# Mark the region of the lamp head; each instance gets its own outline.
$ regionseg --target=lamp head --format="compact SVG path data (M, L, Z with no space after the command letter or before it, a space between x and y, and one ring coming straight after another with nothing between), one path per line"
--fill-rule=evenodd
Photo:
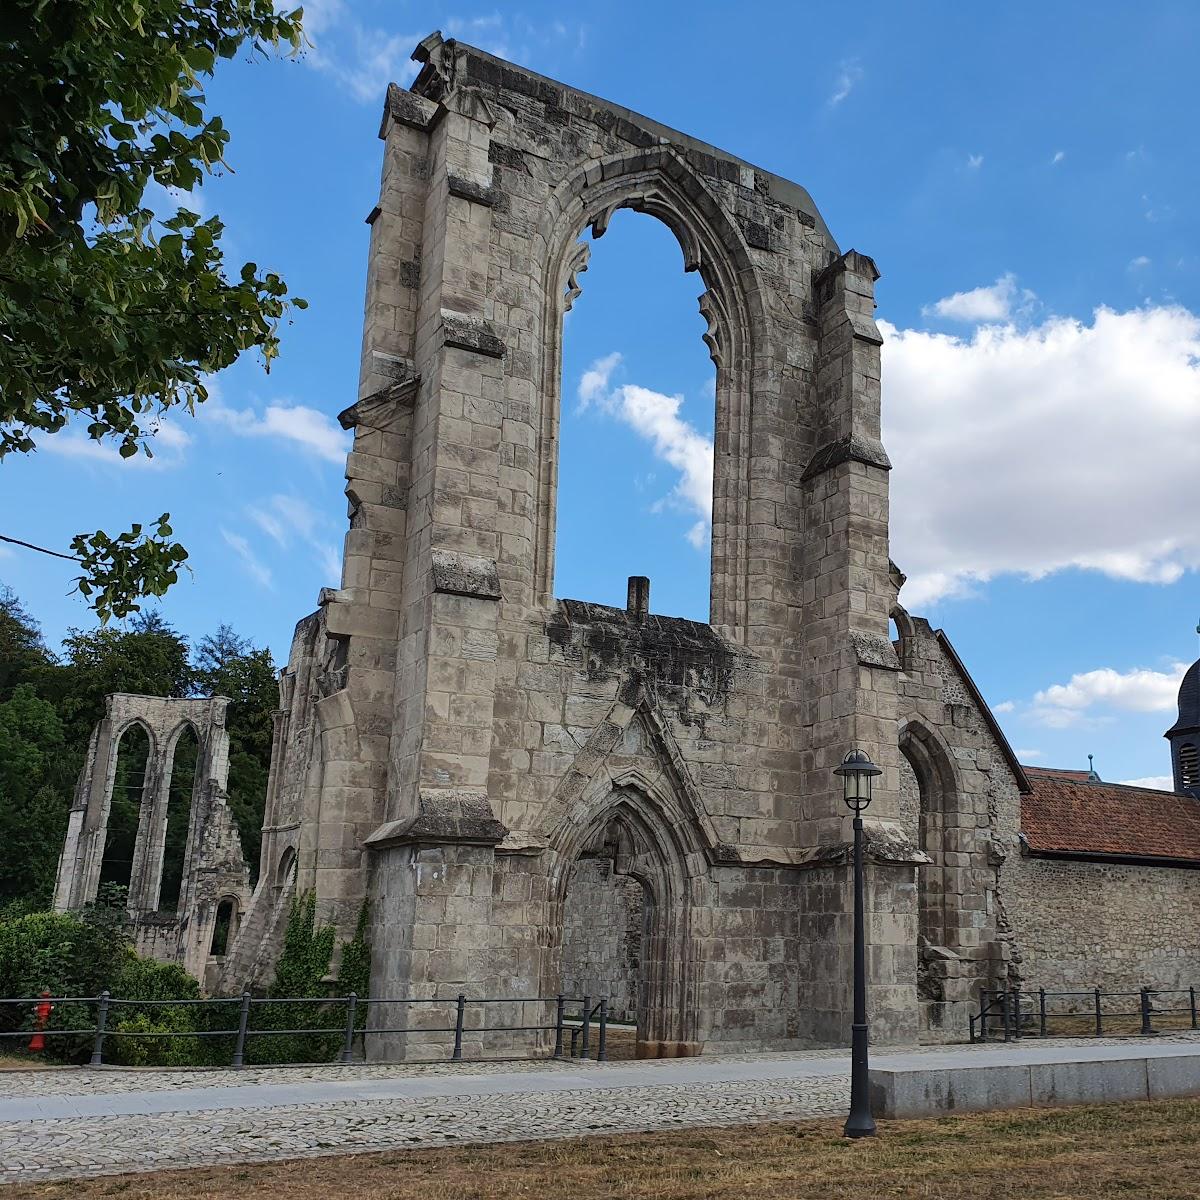
M864 751L856 748L847 753L841 765L833 772L843 778L844 802L858 816L871 802L873 777L882 774L882 769L875 765Z

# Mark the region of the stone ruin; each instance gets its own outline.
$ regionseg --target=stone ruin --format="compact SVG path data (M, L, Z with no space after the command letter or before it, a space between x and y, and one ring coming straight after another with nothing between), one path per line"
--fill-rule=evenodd
M1041 784L1020 765L946 636L899 605L903 577L888 555L888 458L880 439L880 334L874 319L875 262L837 244L805 189L658 123L434 33L415 50L421 69L411 89L389 87L382 121L383 177L371 229L359 399L340 416L354 438L346 469L349 514L341 587L322 591L319 610L299 623L281 682L258 884L250 901L221 793L220 701L210 702L211 780L194 820L196 837L227 855L228 870L196 878L176 934L189 969L202 967L206 918L219 894L237 896L240 928L211 985L227 991L269 982L293 895L312 889L321 915L348 937L369 903L374 998L607 996L615 1014L635 1024L641 1056L845 1044L851 1020L850 821L833 768L856 746L883 768L867 815L869 1004L875 1041L961 1038L979 987L1097 970L1096 942L1066 915L1083 886L1114 910L1125 895L1172 896L1176 912L1145 959L1114 965L1106 980L1144 969L1200 974L1200 952L1188 913L1197 863L1104 854L1029 840ZM625 609L554 596L554 552L563 316L578 296L589 245L623 207L666 223L707 288L699 301L717 381L710 622L654 614L647 579L632 579ZM69 907L93 894L104 815L104 769L125 705L198 703L115 697L73 812L58 901ZM371 1009L372 1056L444 1056L445 1011L381 1005ZM154 912L158 809L149 800L130 903L144 923ZM488 1024L546 1021L544 1004L489 1008ZM502 1040L468 1031L466 1055L496 1051Z
M96 901L108 867L120 878L110 881L127 888L125 899L138 952L178 964L203 983L215 985L251 896L250 879L233 816L226 802L229 742L225 726L227 698L174 699L116 693L106 697L106 714L94 729L72 803L64 848L60 858L53 903L56 911L78 910ZM131 861L120 861L110 825L121 744L136 731L146 738L145 768L132 786L137 795L138 818ZM189 734L196 740L196 765L186 788L185 813L170 813L175 759L182 739ZM172 816L187 823L181 861L175 865L178 896L164 896L168 826Z

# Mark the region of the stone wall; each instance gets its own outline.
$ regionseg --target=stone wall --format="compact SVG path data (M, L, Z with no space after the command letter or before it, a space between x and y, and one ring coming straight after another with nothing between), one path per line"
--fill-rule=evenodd
M900 681L901 810L903 825L928 860L918 871L919 942L914 962L921 1006L921 1035L927 1040L961 1040L981 988L1003 984L1019 957L1010 918L1006 866L1018 855L1021 788L1026 781L1000 730L944 634L897 606L893 611L899 633Z
M1200 871L1181 868L1048 859L1021 856L1005 865L1005 891L1017 946L1020 950L1023 987L1057 990L1098 987L1108 990L1136 991L1143 986L1170 988L1200 987L1200 934L1197 930L1197 915L1200 911Z

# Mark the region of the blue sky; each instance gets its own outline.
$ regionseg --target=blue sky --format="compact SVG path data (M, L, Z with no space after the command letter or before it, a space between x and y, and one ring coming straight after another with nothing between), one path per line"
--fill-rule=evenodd
M164 427L153 463L125 463L68 433L46 440L37 455L0 465L0 532L61 548L81 529L118 529L170 509L194 570L162 603L164 616L195 637L226 620L284 659L293 625L335 578L345 520L341 434L333 417L355 397L367 244L365 220L377 193L381 146L376 136L385 82L412 80L411 47L435 28L637 110L807 186L839 243L875 257L884 348L885 440L893 458L893 554L911 579L901 599L947 631L1026 762L1079 767L1090 750L1108 780L1163 777L1175 680L1197 653L1200 583L1200 223L1194 76L1200 13L1194 2L1078 5L778 4L440 5L324 0L308 7L312 48L299 60L223 64L207 93L233 133L229 172L207 182L192 203L226 220L228 256L277 269L311 305L285 333L282 357L268 376L249 358L219 377L206 412ZM650 574L655 611L702 618L707 606L706 464L712 427L712 368L700 339L699 286L664 227L624 212L597 245L566 330L558 594L621 603L627 574ZM0 575L38 616L52 642L90 617L70 588L70 565L9 548L0 552Z

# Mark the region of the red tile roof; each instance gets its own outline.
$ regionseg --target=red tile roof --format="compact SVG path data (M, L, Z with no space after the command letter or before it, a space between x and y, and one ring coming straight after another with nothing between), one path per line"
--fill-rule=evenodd
M1045 776L1072 780L1082 782L1086 782L1090 777L1089 771L1068 769L1047 768L1024 766L1024 771L1030 776Z
M1167 860L1200 864L1200 802L1188 796L1128 785L1087 782L1087 772L1025 768L1032 790L1021 797L1022 831L1029 850L1035 854L1058 854Z

